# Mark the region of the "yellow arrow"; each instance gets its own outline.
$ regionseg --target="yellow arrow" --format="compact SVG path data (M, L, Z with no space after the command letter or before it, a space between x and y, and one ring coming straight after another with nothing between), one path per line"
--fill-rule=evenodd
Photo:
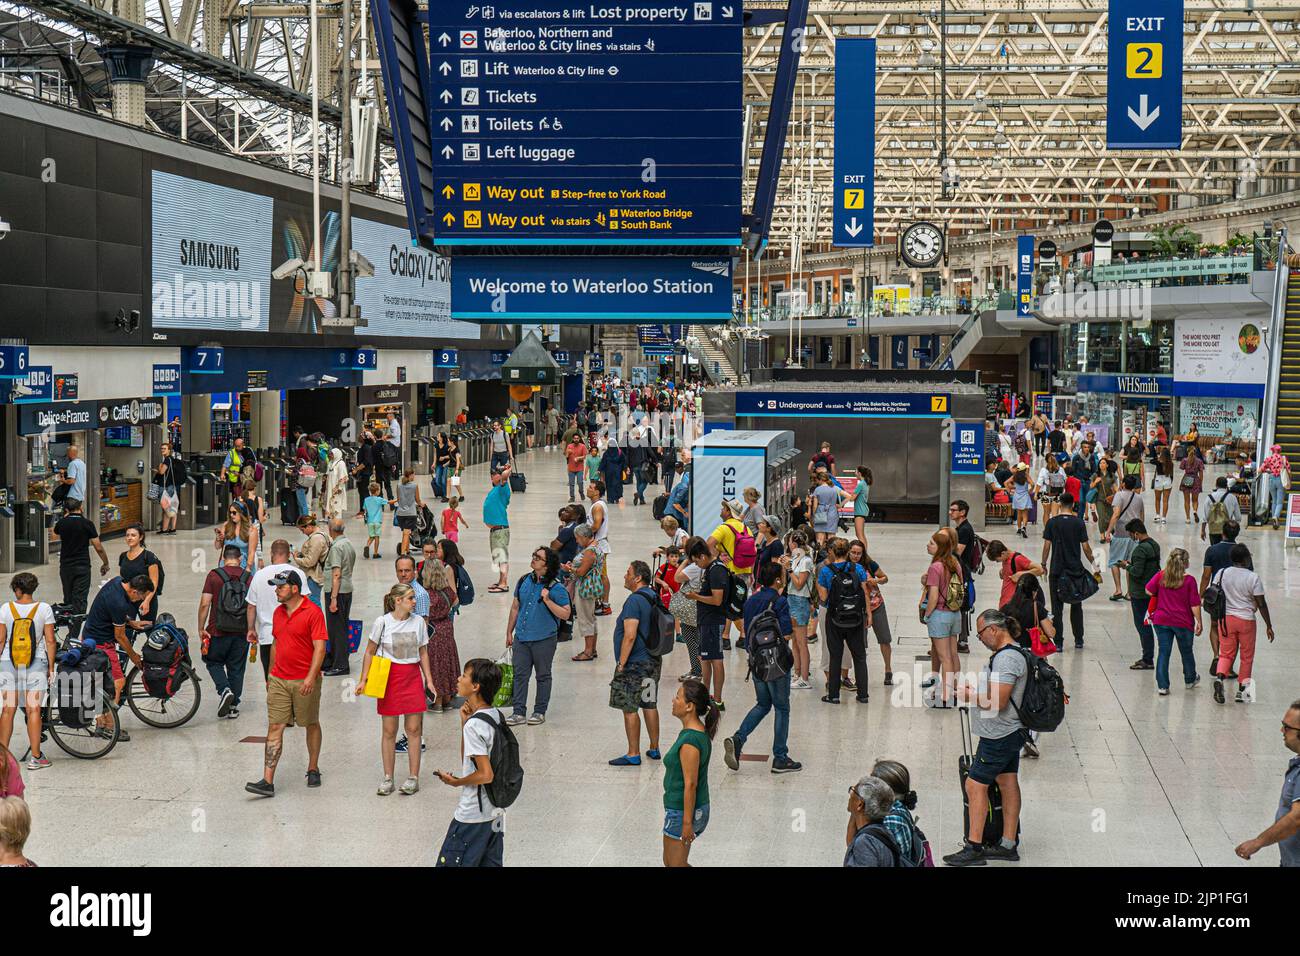
M451 198L454 193L454 189L449 185L445 185L442 191L444 198Z
M445 224L449 226L455 223L455 216L449 212L442 217Z

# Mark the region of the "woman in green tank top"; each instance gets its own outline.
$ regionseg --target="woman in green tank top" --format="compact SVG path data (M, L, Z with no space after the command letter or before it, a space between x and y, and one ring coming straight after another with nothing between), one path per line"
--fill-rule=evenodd
M709 820L708 766L711 755L712 740L720 719L720 713L701 681L691 679L683 682L672 702L672 713L682 722L682 729L672 747L664 756L664 794L665 820L663 830L663 860L666 867L687 867L691 844L704 832Z

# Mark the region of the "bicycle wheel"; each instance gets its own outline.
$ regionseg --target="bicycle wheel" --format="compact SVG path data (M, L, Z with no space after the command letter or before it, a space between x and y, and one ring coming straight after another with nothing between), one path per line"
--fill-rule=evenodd
M185 675L171 698L163 699L152 696L144 686L142 673L134 667L128 672L124 689L125 701L134 715L147 725L163 729L176 728L188 722L197 712L201 703L201 689L197 675L189 663L180 663L180 669Z
M58 747L69 755L79 759L95 759L105 756L115 747L119 736L120 720L117 708L112 704L112 695L106 692L101 697L101 715L89 715L86 726L69 726L62 722L59 707L50 705L45 712L45 727ZM101 728L96 716L103 716L105 726Z

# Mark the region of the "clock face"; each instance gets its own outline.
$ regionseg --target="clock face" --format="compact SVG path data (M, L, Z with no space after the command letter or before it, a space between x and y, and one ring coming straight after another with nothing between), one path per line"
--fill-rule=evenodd
M902 241L902 257L912 268L927 268L936 264L943 254L943 235L938 227L930 223L923 222L914 224L905 231Z

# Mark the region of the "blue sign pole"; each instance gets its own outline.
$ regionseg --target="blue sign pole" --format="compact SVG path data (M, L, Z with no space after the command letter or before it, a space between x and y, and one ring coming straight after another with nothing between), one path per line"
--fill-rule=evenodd
M876 41L869 38L841 39L835 43L835 84L834 205L833 244L842 247L871 247L874 243L874 176Z
M1107 149L1176 149L1182 146L1182 97L1184 0L1145 0L1140 5L1128 0L1109 0L1107 138Z
M1030 316L1032 309L1035 244L1034 236L1018 236L1017 243L1016 280L1017 284L1017 316Z

